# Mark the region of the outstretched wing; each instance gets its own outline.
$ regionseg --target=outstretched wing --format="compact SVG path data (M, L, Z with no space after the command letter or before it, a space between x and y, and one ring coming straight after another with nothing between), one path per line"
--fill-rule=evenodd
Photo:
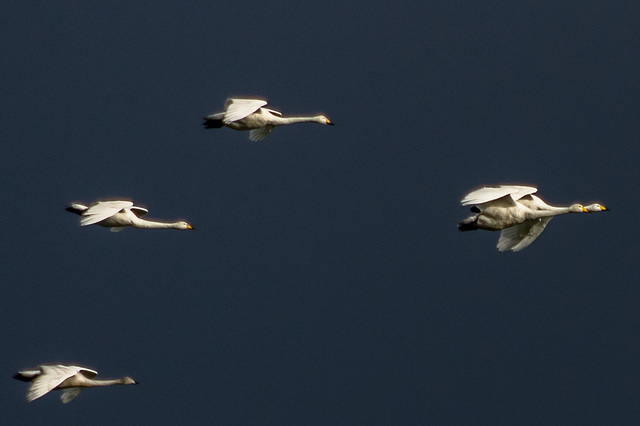
M78 369L78 373L79 372L86 377L91 379L97 376L98 372L94 370L83 367L74 367Z
M60 396L60 398L63 404L65 404L78 397L80 394L84 389L85 388L76 387L72 387L74 388L70 388L64 389Z
M144 208L137 206L132 206L130 209L130 211L134 213L137 217L140 217L148 213L148 210Z
M481 204L496 200L509 195L513 201L517 200L525 196L536 192L538 188L525 186L501 185L497 187L486 187L470 192L461 201L462 206Z
M547 225L554 217L545 217L538 219L526 221L518 225L502 230L500 236L497 246L499 251L506 251L511 250L515 252L521 251L530 245L543 231Z
M277 117L282 117L282 113L276 110L271 109L267 108L263 108L263 110Z
M225 104L225 110L224 123L227 124L242 119L255 112L261 107L267 104L267 101L255 99L238 99L228 98Z
M79 371L79 367L59 365L42 365L40 367L43 373L33 380L27 394L27 400L30 402L41 397L57 387L59 385L66 379L75 375Z
M256 129L252 130L251 129L249 139L252 141L260 141L266 138L274 128L276 126L270 125Z
M88 208L83 214L81 220L81 226L88 226L102 221L114 215L124 208L132 207L133 205L132 201L99 201Z

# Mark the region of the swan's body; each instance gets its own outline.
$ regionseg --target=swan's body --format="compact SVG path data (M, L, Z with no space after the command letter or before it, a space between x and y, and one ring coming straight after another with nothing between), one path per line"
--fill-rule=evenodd
M533 194L538 190L534 187L501 185L497 187L486 187L471 192L465 196L461 202L463 206L473 205L472 212L477 213L458 224L459 231L468 231L480 229L495 231L502 230L497 247L501 251L511 250L515 252L520 251L529 246L543 231L547 225L555 216L570 213L576 213L602 211L609 210L597 203L586 207L578 203L567 207L558 207L549 205Z
M81 216L81 226L85 226L96 224L105 227L109 227L114 232L120 231L125 227L129 226L137 228L167 228L183 230L194 229L191 225L183 221L169 223L157 222L139 218L148 212L148 210L134 205L131 201L99 201L88 207L77 203L72 203L66 210Z
M93 378L98 374L96 371L82 367L70 365L42 365L34 369L20 371L13 376L15 379L31 383L27 393L27 400L30 402L43 396L53 390L63 390L61 397L62 402L66 404L75 398L86 388L119 385L125 385L138 384L136 381L129 377L111 380L94 380Z
M220 128L224 126L237 130L245 131L249 129L250 133L249 139L253 141L260 141L267 137L276 126L296 123L311 122L326 125L334 125L326 116L322 115L302 117L283 117L281 113L275 110L263 107L268 103L264 100L256 99L240 99L228 98L225 103L225 111L207 116L204 123L205 128Z

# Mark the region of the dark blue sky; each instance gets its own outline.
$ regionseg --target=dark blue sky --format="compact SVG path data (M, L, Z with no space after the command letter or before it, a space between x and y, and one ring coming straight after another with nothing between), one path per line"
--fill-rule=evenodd
M29 2L1 6L0 149L4 223L0 248L3 396L0 409L5 424L318 424L637 424L640 420L638 210L640 8L632 2L611 6L599 1L537 2L204 2ZM532 183L549 204L602 202L613 210L608 214L574 215L555 219L536 242L519 254L497 252L497 232L458 233L455 224L469 214L458 202L471 188L496 183ZM278 128L262 143L249 142L247 132L202 129L201 117L220 110L227 96L256 94L287 115L325 113L337 126L300 125ZM98 370L101 377L133 376L141 386L89 390L67 406L60 403L56 392L30 404L25 399L26 385L10 378L19 369L54 362L79 363ZM99 227L80 228L77 217L63 211L69 202L124 197L150 209L149 218L190 221L196 232L129 229L116 234Z

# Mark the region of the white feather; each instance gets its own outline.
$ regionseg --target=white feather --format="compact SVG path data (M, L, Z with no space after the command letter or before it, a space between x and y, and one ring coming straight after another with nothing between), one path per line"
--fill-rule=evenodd
M275 126L267 126L252 130L251 129L249 139L252 141L260 141L264 139L268 136Z
M224 122L226 124L243 119L255 112L268 103L264 100L248 99L235 99L231 98L226 101L225 107Z
M471 192L465 196L461 202L462 206L483 204L503 197L509 195L515 201L526 195L531 194L536 192L538 188L525 186L501 185L496 187L484 187Z
M88 226L102 221L113 216L122 210L134 205L131 201L100 201L90 206L89 209L84 212L81 219L81 226Z
M510 250L517 252L522 250L530 245L543 231L547 225L554 217L547 217L534 220L527 221L515 226L502 230L500 236L497 246L499 251L505 251Z
M60 398L63 404L65 404L71 401L79 396L80 394L84 389L85 388L75 387L74 388L70 388L66 389L63 390L60 396Z

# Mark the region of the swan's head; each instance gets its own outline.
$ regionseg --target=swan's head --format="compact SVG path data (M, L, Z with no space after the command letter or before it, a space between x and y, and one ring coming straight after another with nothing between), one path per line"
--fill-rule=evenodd
M123 377L122 380L122 384L125 385L135 385L139 384L139 383L130 377Z
M184 221L180 221L175 224L175 229L182 230L191 230L195 229L195 228L191 226L191 225Z
M321 116L316 117L318 123L326 125L335 125L329 118L323 115L319 115Z
M588 211L583 205L579 204L574 204L569 207L569 211L572 213L577 213L588 212Z
M585 209L589 212L595 212L606 211L610 211L610 209L600 204L596 203L588 206L585 206Z

